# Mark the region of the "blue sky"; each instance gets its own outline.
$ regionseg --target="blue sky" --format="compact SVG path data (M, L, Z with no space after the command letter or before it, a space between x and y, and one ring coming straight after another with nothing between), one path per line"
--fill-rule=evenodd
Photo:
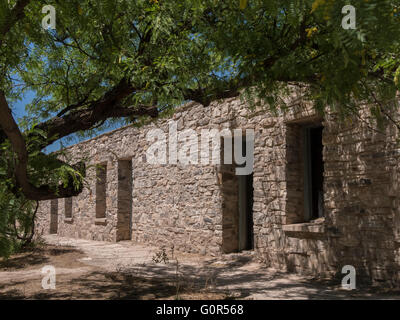
M13 110L13 114L16 119L18 119L25 115L26 115L25 108L25 106L26 104L31 102L35 95L31 92L28 92L22 101L20 101L14 104L12 110Z

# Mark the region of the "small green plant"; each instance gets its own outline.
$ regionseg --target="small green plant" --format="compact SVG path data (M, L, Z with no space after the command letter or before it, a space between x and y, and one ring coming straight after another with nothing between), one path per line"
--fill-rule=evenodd
M181 282L180 267L178 259L174 256L174 244L171 248L171 251L172 259L175 260L175 285L176 289L175 300L179 300L181 299L180 294ZM169 260L167 252L165 246L162 246L159 251L156 252L152 259L153 263L160 263L169 264Z
M166 249L163 245L158 252L156 252L152 259L153 262L156 263L162 263L167 264L169 263L169 259L167 254Z

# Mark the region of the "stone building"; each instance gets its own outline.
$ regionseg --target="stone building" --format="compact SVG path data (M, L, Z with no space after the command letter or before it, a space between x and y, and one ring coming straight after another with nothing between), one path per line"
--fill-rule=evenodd
M398 128L388 120L378 129L366 106L351 120L342 121L332 110L321 116L301 100L292 97L288 111L270 112L260 106L253 110L237 97L213 103L208 107L190 103L178 109L170 119L162 119L140 128L128 126L67 148L66 154L72 162L84 159L87 163L87 186L78 197L41 202L36 224L40 234L52 233L67 237L111 241L129 240L140 243L171 247L181 251L212 255L251 250L268 266L292 272L322 276L340 275L344 265L355 266L357 279L387 285L398 285L400 281L400 221L399 198L400 149L397 143ZM244 142L247 129L254 129L254 165L252 174L242 176L235 175L235 164L151 164L146 157L146 151L151 145L146 136L149 131L157 128L168 134L172 120L176 121L178 133L186 129L194 129L199 136L202 129L242 129Z

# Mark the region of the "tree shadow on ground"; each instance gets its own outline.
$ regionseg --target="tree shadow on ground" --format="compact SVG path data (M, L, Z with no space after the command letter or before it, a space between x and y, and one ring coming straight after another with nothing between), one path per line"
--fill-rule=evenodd
M40 265L48 264L53 258L57 257L66 256L63 258L67 259L69 254L78 256L83 253L75 248L69 247L45 246L47 247L37 247L31 248L24 250L8 259L0 260L0 272L3 271L15 270L24 269Z
M217 295L203 293L198 290L181 282L179 286L170 278L165 279L159 278L150 279L128 273L106 272L91 272L72 279L61 276L57 278L56 290L37 290L31 293L24 293L23 290L12 288L0 294L0 299L12 300L17 299L36 299L40 300L55 299L98 299L121 300L138 300L161 299L198 299L196 298L220 299L225 297L222 295ZM16 285L22 285L22 282Z
M45 253L40 251L36 251L34 252L15 257L6 260L0 261L0 269L23 269L29 266L31 266L43 264L49 261L49 257L46 257Z
M299 277L290 273L271 271L261 268L252 268L253 258L246 256L238 256L231 260L209 259L202 262L190 264L172 260L168 263L149 263L133 264L118 268L114 273L95 266L91 269L79 269L80 273L65 273L57 275L56 290L42 290L41 285L41 276L28 279L15 279L12 283L0 284L0 299L122 299L142 300L165 299L377 299L376 293L361 286L357 286L358 290L352 291L339 290L340 279L322 280L307 278L299 279ZM63 256L70 258L70 254L74 249L52 248L47 251L47 257L56 256L63 261ZM40 264L47 260L43 252L27 262L25 256L22 263ZM380 294L379 299L392 298L400 293L391 292L386 295ZM21 258L11 259L18 267ZM76 269L77 265L71 264L71 270Z
M387 299L400 298L400 292L391 291L387 292L377 291L377 289L360 284L357 290L351 291L344 290L340 288L341 279L332 279L326 280L307 278L301 279L290 273L274 271L268 272L264 270L256 270L250 271L245 269L239 270L252 260L242 256L240 259L225 264L221 267L214 267L212 262L200 268L198 266L184 265L179 266L179 272L176 272L177 268L173 264L168 266L152 265L143 266L125 271L133 274L140 275L147 278L157 279L168 279L171 281L185 283L185 286L193 288L198 291L201 290L207 290L215 293L220 292L225 294L226 298L231 299L326 299Z

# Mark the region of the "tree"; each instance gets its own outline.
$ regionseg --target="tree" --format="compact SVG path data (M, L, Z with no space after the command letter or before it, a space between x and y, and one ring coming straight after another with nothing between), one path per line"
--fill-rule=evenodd
M375 0L353 2L356 12L356 29L342 29L342 9L347 1L317 0L250 0L246 1L190 0L173 1L169 0L74 0L64 1L2 0L0 10L0 138L2 154L0 165L0 188L6 195L0 202L8 205L12 198L21 204L28 203L30 217L34 212L33 201L74 196L82 191L86 166L60 161L57 153L50 155L43 153L43 149L62 138L103 129L113 121L140 125L145 118L155 118L170 114L175 106L187 100L197 101L207 107L212 100L238 96L242 89L248 97L262 97L272 108L285 107L282 97L290 84L304 87L306 95L321 112L327 104L345 115L357 109L356 101L364 100L375 104L376 115L385 115L387 102L393 98L397 89L400 66L398 53L400 28L397 1ZM32 103L26 106L29 116L17 123L12 113L12 105L28 91L35 91L36 97ZM42 7L51 4L56 10L56 29L44 31L42 27ZM25 214L13 215L9 215L0 226L0 237L8 237L11 221ZM26 212L23 204L21 211Z

